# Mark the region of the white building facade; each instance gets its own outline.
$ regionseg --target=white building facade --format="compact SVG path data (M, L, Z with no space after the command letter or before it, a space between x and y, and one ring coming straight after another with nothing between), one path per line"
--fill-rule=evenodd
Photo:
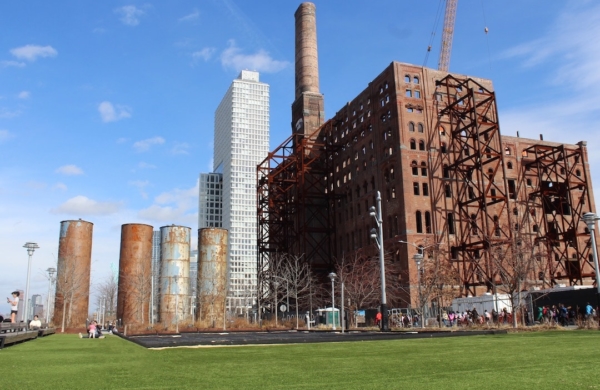
M214 227L221 227L229 230L228 272L229 276L227 308L241 313L255 303L257 277L256 273L257 253L257 243L256 166L266 158L269 151L269 130L270 126L269 101L269 85L259 81L259 72L249 71L242 71L238 78L234 80L215 112L214 139L214 173L204 176L206 180L203 188L203 176L200 181L200 198L199 227L209 227L212 221ZM217 195L218 186L209 186L217 180L210 177L218 174L222 175L222 190L220 199ZM210 204L215 204L220 200L222 204L221 213L211 208Z

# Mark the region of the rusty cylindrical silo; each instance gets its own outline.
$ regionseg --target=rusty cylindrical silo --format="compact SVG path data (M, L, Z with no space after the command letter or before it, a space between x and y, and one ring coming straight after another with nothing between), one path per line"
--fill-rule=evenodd
M160 228L161 242L161 267L160 284L161 288L160 295L160 322L167 326L184 321L189 320L190 296L189 270L190 268L190 247L191 229L187 227L171 225Z
M91 259L93 224L80 219L63 221L60 226L59 245L57 269L55 303L53 320L54 326L63 328L85 327L88 316L90 285Z
M316 17L316 8L314 4L309 2L305 2L300 5L295 13L295 70L296 74L295 93L296 100L305 92L319 93L318 51L317 46Z
M117 318L121 319L123 325L138 324L144 324L149 322L152 281L152 249L153 227L145 224L123 224L121 231L121 242L119 264L118 295L117 300Z
M216 327L223 323L224 318L227 293L227 265L228 243L228 232L226 229L214 228L204 228L198 230L198 251L199 255L198 260L198 299L197 314L198 320L203 321L207 326Z

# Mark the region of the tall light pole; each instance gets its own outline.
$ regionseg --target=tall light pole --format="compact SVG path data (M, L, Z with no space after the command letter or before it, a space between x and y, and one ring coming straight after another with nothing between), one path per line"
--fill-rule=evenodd
M275 281L273 281L273 284L275 288L274 291L274 301L275 317L276 329L278 325L278 312L277 303L278 305L277 298L277 294L278 290L279 282Z
M51 267L46 270L48 274L49 283L47 300L46 319L46 323L49 323L50 319L50 309L51 293L52 287L54 280L54 274L56 273L56 269Z
M381 309L382 318L381 331L389 331L386 294L385 271L384 257L383 222L381 210L381 196L379 191L377 191L377 210L373 205L370 209L370 216L374 218L378 227L378 234L376 229L371 229L371 238L374 239L379 249L381 288Z
M35 250L39 248L38 244L31 242L27 242L23 247L27 249L28 257L28 262L27 275L25 295L24 300L25 298L25 307L23 319L26 323L28 319L28 298L29 294L30 276L31 263L33 254Z
M423 259L423 255L420 253L418 253L413 256L413 258L417 265L418 285L419 304L421 311L421 328L425 328L424 323L425 311L424 304L422 299L421 276L421 263Z
M332 272L327 276L330 278L332 287L332 330L336 331L335 311L335 301L334 288L334 284L335 278L338 276L333 272Z
M595 269L596 279L597 293L596 291L597 299L597 308L598 317L600 323L600 313L598 313L600 309L600 274L598 256L595 237L595 227L596 221L600 219L595 213L590 212L583 214L582 218L586 224L590 232L594 265Z

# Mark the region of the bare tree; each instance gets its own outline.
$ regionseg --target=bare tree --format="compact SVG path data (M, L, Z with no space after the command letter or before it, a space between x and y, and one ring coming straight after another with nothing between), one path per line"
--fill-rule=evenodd
M74 310L81 311L81 307L77 307L79 302L87 297L89 293L89 276L85 272L86 267L82 263L74 261L59 260L57 267L55 306L53 322L56 324L56 320L61 320L61 332L64 333L65 327L73 325L73 314Z
M519 230L514 230L511 239L505 241L500 245L490 245L488 252L490 260L494 268L494 274L500 281L499 289L508 295L511 303L511 310L513 314L513 327L517 328L517 322L516 309L520 307L520 296L520 292L528 287L536 277L531 278L537 264L547 255L542 254L543 249L535 245L534 241L531 236L526 234Z
M313 283L312 276L308 263L303 260L303 256L293 255L288 255L284 257L280 270L282 278L286 281L286 294L291 295L295 303L296 321L296 330L299 326L299 307L302 301L307 301L303 297L309 295L312 289L311 287Z
M118 285L117 279L111 274L110 276L106 277L106 279L98 284L96 288L97 294L96 302L99 307L104 303L105 310L106 310L109 317L116 315Z
M136 262L133 269L128 269L126 273L122 273L119 277L119 289L124 290L120 293L123 307L122 317L129 318L129 321L133 320L140 324L144 324L149 320L148 316L152 284L152 265L150 261L140 261Z

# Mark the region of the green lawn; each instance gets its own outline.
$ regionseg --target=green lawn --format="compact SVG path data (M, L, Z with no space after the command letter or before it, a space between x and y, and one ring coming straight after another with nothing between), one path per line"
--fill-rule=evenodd
M250 389L254 388L369 389L385 388L424 389L545 389L600 388L600 331L555 331L550 332L429 339L344 343L154 350L148 350L114 336L99 340L80 339L75 335L55 335L0 350L0 388L5 389L118 389L125 388L162 389L207 388Z

